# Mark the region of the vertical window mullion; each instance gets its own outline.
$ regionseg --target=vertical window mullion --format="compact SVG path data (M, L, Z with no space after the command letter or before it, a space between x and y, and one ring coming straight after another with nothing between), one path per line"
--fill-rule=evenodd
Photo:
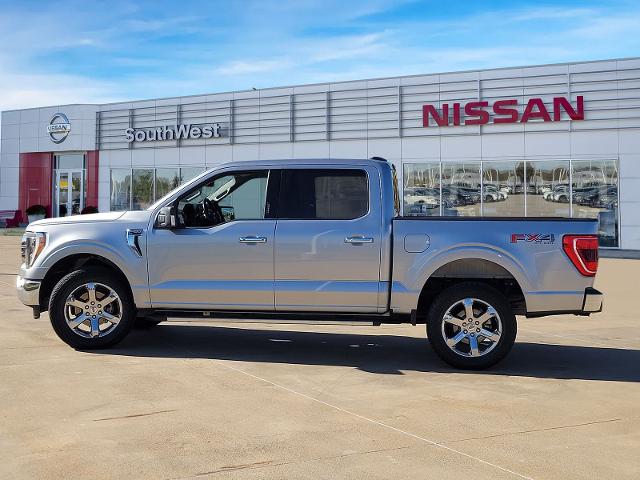
M570 158L569 161L569 214L572 219L573 217L573 183L573 167L572 158Z

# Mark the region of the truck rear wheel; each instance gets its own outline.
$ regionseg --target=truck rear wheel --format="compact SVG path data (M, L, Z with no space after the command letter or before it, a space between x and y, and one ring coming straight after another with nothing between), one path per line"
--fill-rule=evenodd
M72 272L61 279L53 289L49 304L49 314L51 323L56 334L66 343L75 349L101 349L115 345L127 335L135 318L133 303L128 289L118 277L108 270L101 268L83 268Z
M451 286L439 294L431 306L427 318L427 336L436 353L447 363L457 368L468 369L482 369L490 367L504 358L510 351L515 341L517 330L516 319L506 298L497 290L485 284L472 282L466 282Z

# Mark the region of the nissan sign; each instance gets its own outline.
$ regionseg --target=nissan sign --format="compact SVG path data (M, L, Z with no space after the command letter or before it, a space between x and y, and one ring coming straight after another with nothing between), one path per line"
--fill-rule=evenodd
M499 100L492 103L485 101L474 101L463 104L459 103L443 103L439 112L433 104L423 105L423 127L429 127L431 117L437 126L481 125L491 123L497 124L516 123L525 123L536 118L544 122L560 121L562 117L562 111L566 112L570 120L584 120L584 96L577 96L575 108L566 97L553 97L551 112L545 105L541 98L533 98L529 99L521 116L518 109L518 99ZM489 117L491 111L494 118Z
M194 125L188 124L170 125L149 129L141 129L127 128L125 131L125 137L128 143L135 142L192 139L203 139L218 138L222 136L221 131L221 125L218 123L207 125Z
M71 125L66 115L62 113L55 113L52 117L47 128L47 132L52 142L58 144L63 142L67 137L71 131Z

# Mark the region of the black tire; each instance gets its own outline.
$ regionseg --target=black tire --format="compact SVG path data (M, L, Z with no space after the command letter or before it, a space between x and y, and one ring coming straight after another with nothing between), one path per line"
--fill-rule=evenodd
M430 343L439 357L451 366L462 369L485 369L497 363L507 355L515 342L517 331L517 325L515 316L505 296L494 288L485 284L476 282L464 282L452 286L444 290L436 297L429 310L427 317L427 335ZM451 307L467 298L476 299L473 307L475 316L476 307L481 308L485 304L494 308L501 323L500 337L495 346L488 350L486 345L492 346L493 342L485 340L482 336L475 338L483 338L480 349L484 347L486 352L478 356L464 356L471 353L471 340L468 336L455 346L462 350L468 345L468 352L459 353L447 344L443 330L452 331L451 336L462 332L462 327L454 326L449 323L443 327L445 314ZM486 326L488 330L498 320L494 317ZM466 321L463 317L461 321Z
M76 270L63 277L56 285L52 292L49 303L49 315L52 326L57 335L66 343L76 349L87 350L108 348L122 341L129 332L135 319L135 310L128 286L109 270L97 267L88 267ZM109 286L118 295L121 305L121 320L105 335L88 338L77 334L67 323L65 316L65 303L68 297L78 288L87 283L97 283Z

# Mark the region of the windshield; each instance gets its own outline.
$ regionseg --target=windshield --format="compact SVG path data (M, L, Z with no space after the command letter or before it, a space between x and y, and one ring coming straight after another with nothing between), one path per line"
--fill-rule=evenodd
M153 210L161 205L165 203L166 199L173 195L175 193L179 191L197 181L206 175L210 170L207 170L193 178L185 183L178 186L170 191L164 196L151 205L147 210Z

